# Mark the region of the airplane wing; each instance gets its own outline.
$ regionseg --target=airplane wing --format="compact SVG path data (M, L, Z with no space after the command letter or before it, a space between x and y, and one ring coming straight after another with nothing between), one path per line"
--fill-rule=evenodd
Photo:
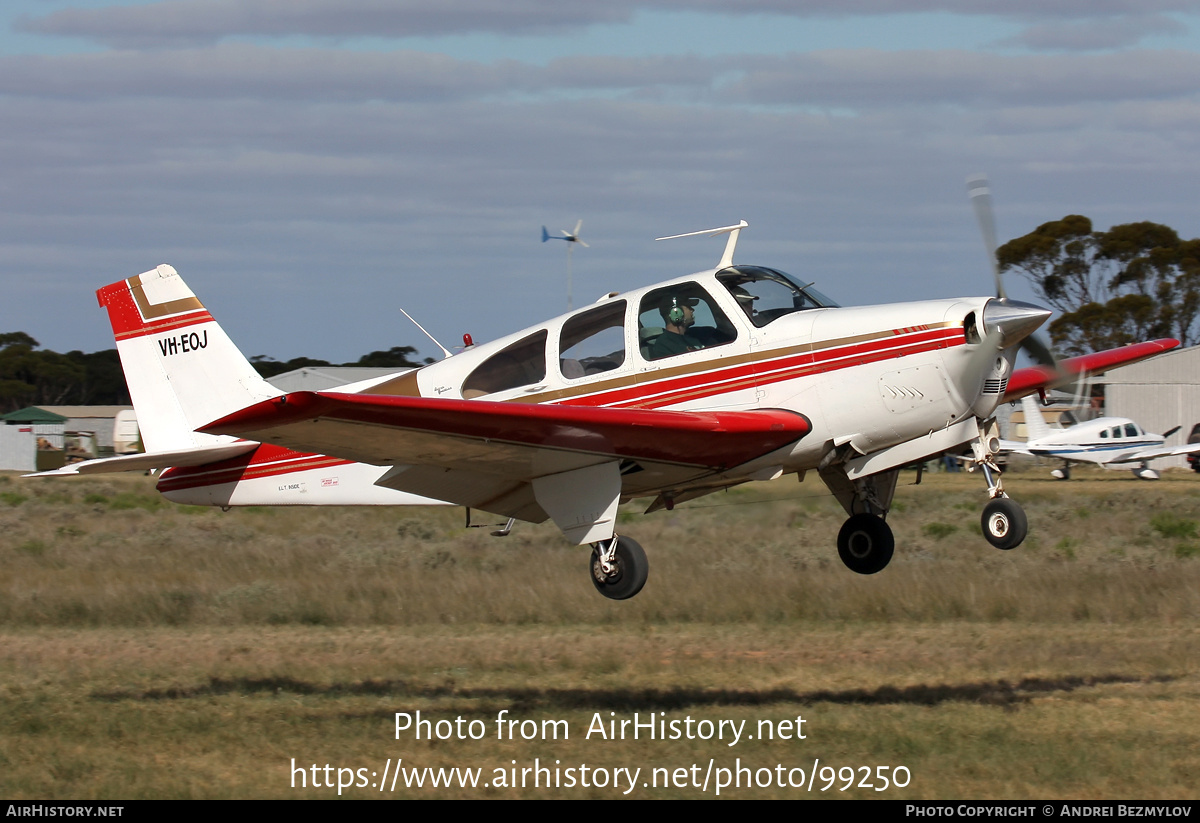
M733 470L743 464L794 443L810 431L811 425L803 415L781 410L710 412L640 410L325 392L295 392L250 406L200 428L210 434L225 434L374 465L395 467L378 482L396 489L536 522L546 517L529 486L534 479L619 460L623 496L637 496L680 487Z
M1137 362L1179 346L1179 340L1164 338L1066 359L1053 366L1034 366L1015 370L1009 381L1002 402L1008 402L1040 390L1046 390L1073 382L1078 376L1086 373L1099 374L1109 369Z
M1158 458L1200 452L1200 444L1186 444L1173 447L1166 446L1155 448L1132 449L1127 451L1117 453L1115 457L1099 462L1112 463L1123 463L1142 462Z
M1069 461L1101 465L1145 462L1156 458L1200 452L1200 444L1188 444L1172 447L1142 448L1136 447L1124 448L1101 448L1065 445L1038 447L1030 447L1025 443L1001 441L1001 451L1043 457L1050 457Z

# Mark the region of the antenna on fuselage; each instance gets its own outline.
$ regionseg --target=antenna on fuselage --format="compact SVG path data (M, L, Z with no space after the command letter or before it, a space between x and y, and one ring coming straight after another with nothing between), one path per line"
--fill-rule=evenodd
M733 257L741 230L749 225L746 220L742 220L736 225L655 238L657 241L704 235L713 237L726 233L730 234L725 249L717 266L718 270L731 266Z
M402 308L398 307L402 314L407 318L439 348L444 353L445 357L451 357L452 353L435 338L418 322Z

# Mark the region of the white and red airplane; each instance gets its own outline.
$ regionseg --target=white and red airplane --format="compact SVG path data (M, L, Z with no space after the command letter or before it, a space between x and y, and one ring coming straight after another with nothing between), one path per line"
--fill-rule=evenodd
M709 232L730 234L717 267L622 294L608 293L596 303L426 366L331 391L282 393L261 379L173 268L165 265L98 290L99 302L108 312L148 453L76 464L53 474L162 469L157 488L174 502L213 505L398 505L448 503L533 523L551 519L572 543L592 546L590 572L594 587L611 599L637 595L648 577L646 556L636 541L614 532L619 503L647 497L650 512L745 482L816 471L849 515L836 542L846 566L862 575L878 572L890 562L895 544L887 518L901 466L968 445L987 482L982 532L998 548L1014 548L1028 528L1021 508L1005 494L994 458L1000 443L993 413L998 404L1069 380L1076 375L1143 359L1178 345L1173 339L1148 342L1043 366L1013 370L1019 345L1051 312L1000 295L845 308L777 270L732 262L742 224Z

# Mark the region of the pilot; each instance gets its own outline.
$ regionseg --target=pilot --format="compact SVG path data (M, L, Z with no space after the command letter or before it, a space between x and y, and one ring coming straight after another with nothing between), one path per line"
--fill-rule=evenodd
M696 298L689 298L678 295L667 295L660 304L659 309L664 321L664 332L655 339L650 350L649 359L658 359L676 355L703 348L704 343L687 332L695 323L694 308L700 301Z

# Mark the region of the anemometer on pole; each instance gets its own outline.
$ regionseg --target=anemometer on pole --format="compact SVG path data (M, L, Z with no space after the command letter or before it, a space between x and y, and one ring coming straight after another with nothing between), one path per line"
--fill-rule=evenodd
M567 311L573 309L572 288L572 254L575 243L589 248L587 243L581 240L579 236L583 219L579 219L572 233L562 229L562 236L551 235L545 226L542 227L542 243L552 239L567 241Z

